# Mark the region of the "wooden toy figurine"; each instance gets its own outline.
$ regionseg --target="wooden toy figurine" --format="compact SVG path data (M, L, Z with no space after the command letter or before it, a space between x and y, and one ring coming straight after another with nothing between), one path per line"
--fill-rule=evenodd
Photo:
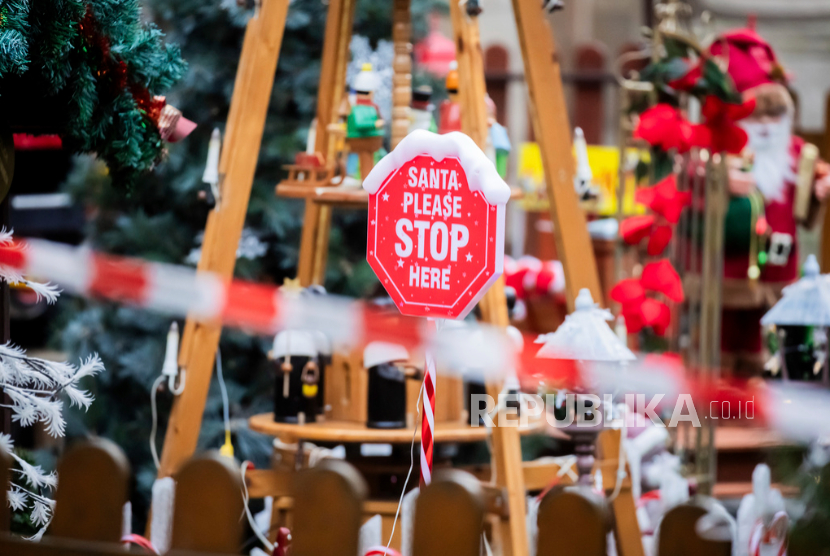
M416 89L412 92L412 99L410 109L410 121L409 132L419 129L427 130L434 133L437 132L437 126L433 114L434 106L430 101L432 93L432 88L428 86L423 86Z
M406 348L400 345L383 342L372 342L364 348L363 365L368 371L367 422L368 428L389 429L406 427L406 378L416 378L420 374L413 366L408 365L409 354Z
M382 147L385 124L376 105L373 100L374 92L379 84L379 78L372 68L371 64L364 64L362 69L353 80L352 87L356 96L346 122L346 142L350 150L358 154L360 165L361 178L365 178L374 166L374 154Z
M276 379L274 397L274 420L278 422L299 423L316 420L319 405L318 396L320 380L320 372L317 360L318 353L314 335L309 331L287 330L276 335L269 357L276 363Z
M450 69L445 82L448 95L448 99L444 100L441 104L439 110L439 120L438 133L443 134L455 131L461 131L461 111L458 94L459 90L459 80L458 75L457 62L453 61L450 65Z

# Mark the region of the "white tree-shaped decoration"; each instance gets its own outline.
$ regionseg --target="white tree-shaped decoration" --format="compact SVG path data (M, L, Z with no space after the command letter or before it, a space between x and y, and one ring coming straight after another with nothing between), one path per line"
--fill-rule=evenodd
M77 366L64 362L55 362L27 356L22 349L7 343L0 346L0 391L7 395L11 403L0 406L12 410L12 420L25 427L41 422L52 437L64 436L65 422L63 417L64 397L68 398L71 404L87 410L93 400L93 395L79 387L79 381L85 377L95 375L105 369L96 353ZM20 468L15 471L22 476L28 487L15 484L9 485L7 495L8 503L14 511L29 512L31 521L40 530L29 540L40 540L51 519L54 503L46 494L57 486L57 475L53 472L47 473L40 466L32 465L15 453L12 438L6 434L0 434L0 450L9 453ZM10 283L24 285L51 304L57 300L60 290L50 284L42 284L28 280L12 269L0 265L0 279ZM0 245L12 244L12 233L3 228L0 232Z

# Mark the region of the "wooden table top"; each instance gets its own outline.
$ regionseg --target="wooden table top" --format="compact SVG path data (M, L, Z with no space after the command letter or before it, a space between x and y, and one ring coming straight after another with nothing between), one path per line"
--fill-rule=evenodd
M312 200L320 204L339 205L348 208L362 208L368 206L368 194L360 185L348 186L329 186L313 187L295 182L282 182L276 186L276 194L281 197ZM511 200L520 199L523 194L520 188L511 187Z
M298 439L321 442L338 442L397 444L409 444L412 440L413 430L409 428L395 429L377 429L369 428L363 423L328 421L300 425L273 421L273 413L253 415L248 421L250 429L264 434L290 441ZM453 442L474 442L486 440L487 428L483 426L472 427L466 422L451 423L439 422L436 426L434 438L436 443ZM537 421L520 428L521 434L528 434L532 432L543 432L544 421ZM414 437L416 441L420 441L420 423Z

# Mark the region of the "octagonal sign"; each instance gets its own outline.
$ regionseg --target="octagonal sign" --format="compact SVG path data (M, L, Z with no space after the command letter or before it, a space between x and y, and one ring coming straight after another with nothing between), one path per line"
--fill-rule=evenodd
M365 180L363 186L369 193L367 260L400 311L405 315L455 319L464 318L503 271L505 206L511 191L499 176L493 164L469 137L457 132L439 135L419 129L405 137L394 150L380 161Z

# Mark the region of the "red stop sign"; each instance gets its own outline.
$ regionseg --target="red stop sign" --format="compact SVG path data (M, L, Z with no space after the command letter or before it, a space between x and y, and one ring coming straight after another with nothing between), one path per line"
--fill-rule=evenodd
M459 133L440 135L419 131L409 135L375 167L363 184L370 194L367 251L367 260L401 312L406 315L458 319L468 313L503 271L504 208L511 192L482 151L466 136Z

